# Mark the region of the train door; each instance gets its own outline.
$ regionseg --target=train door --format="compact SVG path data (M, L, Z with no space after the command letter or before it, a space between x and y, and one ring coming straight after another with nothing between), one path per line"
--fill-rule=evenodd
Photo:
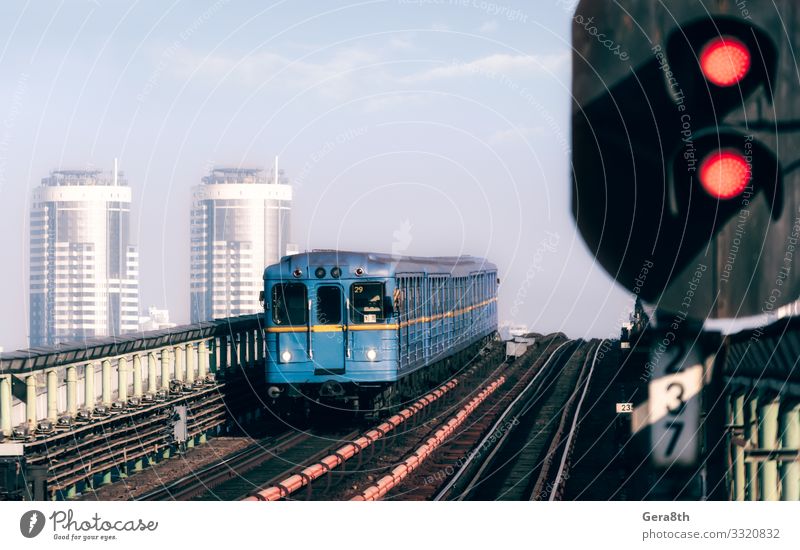
M311 342L315 374L345 374L345 325L343 321L344 303L342 287L335 284L317 286L315 300L315 312L316 322L312 325Z

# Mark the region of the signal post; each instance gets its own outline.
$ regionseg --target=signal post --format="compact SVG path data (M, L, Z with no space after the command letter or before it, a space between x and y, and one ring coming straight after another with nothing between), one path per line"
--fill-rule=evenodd
M722 442L728 437L748 448L767 449L780 438L781 407L757 404L752 412L742 398L731 406L722 369L726 349L721 335L703 330L704 324L717 320L749 321L779 310L800 297L800 270L793 264L800 227L800 125L795 107L800 85L793 60L800 47L800 16L791 0L748 0L746 14L738 3L707 0L667 0L660 2L583 0L577 7L573 21L573 158L572 211L582 237L603 268L621 284L657 310L649 358L645 370L646 398L633 416L634 431L656 481L647 498L728 498L725 479L732 474L736 494L742 495L749 477L768 476L760 484L778 488L776 466L753 468L754 450L735 455L730 473ZM754 430L744 425L750 417L759 419ZM793 465L786 465L787 476L798 476ZM586 32L587 19L598 32ZM783 423L795 426L789 412Z

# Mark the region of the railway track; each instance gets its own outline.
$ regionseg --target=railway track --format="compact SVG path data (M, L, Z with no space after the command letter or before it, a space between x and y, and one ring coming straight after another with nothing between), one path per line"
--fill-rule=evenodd
M313 433L305 431L298 432L290 430L275 436L271 436L258 441L242 450L156 489L139 496L135 500L159 501L170 500L226 500L226 495L238 498L276 476L295 466L291 459L299 453L302 459L311 451L312 441L317 438Z
M475 448L479 449L458 467L435 496L435 500L555 500L563 492L563 484L568 478L569 458L579 426L580 412L593 371L599 344L595 341L587 343L578 341L562 344L550 357L525 387L497 418L493 426Z
M288 431L259 441L238 452L137 498L137 500L322 500L382 498L391 489L402 499L532 499L559 495L564 481L568 478L569 457L579 423L578 418L592 372L597 342L565 341L562 336L543 337L539 346L510 366L501 360L499 347L459 375L370 430L345 434L308 431ZM446 469L455 462L447 483L423 483L408 477L417 468L428 477L433 469ZM493 438L498 442L490 448L486 443ZM344 464L354 458L355 468Z
M251 495L251 500L275 500L291 498L311 499L331 494L331 488L350 473L343 463L350 458L355 458L360 472L362 462L368 462L375 457L375 447L366 453L362 451L390 432L392 437L381 440L381 453L386 445L392 446L405 435L405 430L416 430L430 414L450 401L451 393L460 384L468 388L466 382L476 375L478 365L473 365L464 372L359 437L360 432L308 431L289 431L261 440L234 454L190 473L181 478L140 496L136 500L241 500ZM495 346L485 361L496 360L502 351L500 346ZM315 484L312 491L312 481L331 473L327 476L327 483Z
M391 469L390 474L369 487L357 490L353 500L373 500L386 497L389 490L393 490L391 498L405 500L486 498L476 490L490 488L510 500L541 498L545 490L554 498L561 494L563 484L568 478L569 458L580 423L578 419L596 360L597 342L566 341L553 339L521 369L508 368L508 389L497 393L472 420L452 418L435 429L425 442ZM453 429L455 423L464 427L459 430Z
M381 472L385 467L386 457L399 456L419 439L419 434L428 431L431 422L457 408L459 403L479 392L481 381L495 377L503 370L502 347L495 344L487 355L477 357L473 364L464 368L464 372L457 376L371 429L339 448L333 453L316 461L305 461L306 467L266 489L254 493L248 500L278 500L282 499L337 500L344 498L347 491L360 478L368 478ZM351 459L357 462L355 468L345 463ZM315 481L322 477L327 479L323 484ZM299 491L309 487L313 484L313 490Z
M168 402L145 407L127 415L113 416L104 420L81 426L58 436L58 443L39 454L32 454L29 463L48 466L48 491L54 494L60 494L69 486L91 478L95 473L117 467L122 463L154 455L156 451L170 445L164 427L168 418L167 409L175 404L187 404L190 408L188 420L188 434L192 436L212 431L225 422L226 413L223 398L218 388L211 388L197 394L175 398Z
M201 492L191 499L198 501L227 501L244 500L250 495L266 490L293 476L307 464L318 462L358 436L359 430L346 433L340 432L309 432L297 433L290 437L288 444L281 445L273 451L261 452L267 455L257 466L244 472L238 470L230 475L227 480L211 489ZM305 484L306 492L311 493L311 484Z
M587 363L584 367L579 383L566 405L562 420L549 452L549 467L546 472L537 482L533 495L533 500L541 500L545 498L550 501L561 500L564 494L567 481L570 477L571 457L576 444L577 436L582 420L581 416L584 410L584 404L597 364L598 353L604 343L602 341L587 353Z
M480 410L461 411L432 430L423 438L424 446L416 449L399 464L391 466L390 471L403 472L404 481L394 486L391 498L405 500L431 500L436 494L438 489L457 469L453 464L461 464L475 452L477 443L489 430L492 424L531 380L539 374L551 355L571 344L557 335L541 338L538 346L533 348L511 365L505 365L502 371L505 380L501 388L486 399ZM382 490L376 495L373 488L360 488L355 495L355 499L372 499L375 495L382 499L386 493ZM414 464L413 473L404 471L404 465ZM425 454L426 460L417 462L415 457ZM453 430L453 421L456 416L458 425Z
M584 405L594 376L598 353L603 346L602 340L590 353L592 360L588 370L584 369L585 373L583 379L570 400L572 422L566 435L562 427L559 431L559 437L554 441L560 451L561 456L555 476L549 486L548 500L561 500L566 489L567 481L570 477L570 471L572 455L574 450L582 420L581 416L584 412ZM564 421L569 417L563 416ZM577 396L580 390L580 397Z
M641 482L636 473L640 460L632 456L637 452L630 443L629 428L630 419L616 412L616 404L635 402L641 389L638 379L631 380L624 370L627 359L623 359L618 343L606 339L597 350L598 357L590 386L581 409L581 432L592 436L577 437L570 459L570 475L563 494L558 497L564 500L582 500L599 501L635 499L637 494L636 484Z

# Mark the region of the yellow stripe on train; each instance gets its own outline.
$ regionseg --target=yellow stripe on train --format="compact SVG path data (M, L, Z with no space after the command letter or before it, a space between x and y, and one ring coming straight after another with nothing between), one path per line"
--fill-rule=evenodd
M370 331L395 330L400 326L397 324L379 324L371 325L350 325L346 330L357 331ZM266 327L264 332L271 333L300 333L308 332L308 326L293 326L291 327ZM311 332L321 333L338 332L344 331L343 325L312 325Z
M497 300L496 298L491 298L480 303L469 307L428 317L424 316L415 319L404 321L399 324L373 324L349 325L346 330L355 331L370 331L393 330L415 324L431 322L445 318L449 318L469 312L477 308L483 307ZM264 332L271 333L287 333L308 332L308 326L289 326L283 327L277 326L275 327L266 327ZM312 332L339 332L344 330L344 325L314 325L310 327Z

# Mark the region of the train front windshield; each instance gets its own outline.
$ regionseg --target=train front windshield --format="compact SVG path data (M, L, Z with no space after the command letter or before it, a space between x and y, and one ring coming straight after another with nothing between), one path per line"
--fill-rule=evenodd
M307 322L307 293L306 286L301 283L284 283L276 284L272 289L272 316L273 320L276 325L305 325Z
M356 323L374 323L383 321L385 317L383 297L384 295L384 283L356 283L351 286L351 320Z

